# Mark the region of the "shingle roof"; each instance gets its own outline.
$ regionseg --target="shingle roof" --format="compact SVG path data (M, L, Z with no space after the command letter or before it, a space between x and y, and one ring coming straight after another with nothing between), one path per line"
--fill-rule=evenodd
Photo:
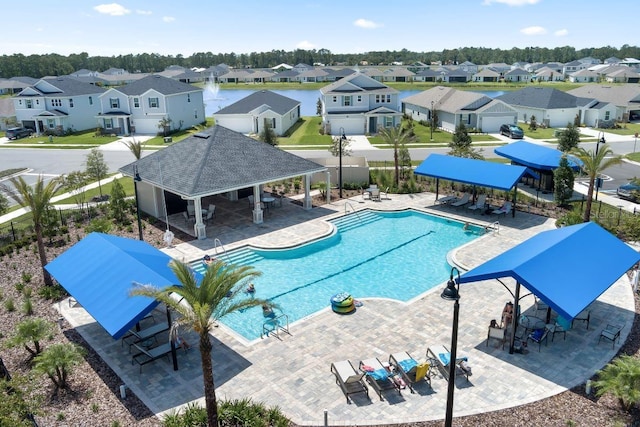
M213 126L121 168L120 172L133 177L133 169L136 164L142 181L149 182L181 196L192 197L221 193L283 179L326 170L323 166L242 134L220 126Z
M79 81L75 78L64 76L55 78L45 79L41 80L60 90L58 91L48 92L42 89L46 88L41 87L37 90L45 95L68 97L84 95L101 93L105 92L105 89L86 83ZM38 85L37 81L36 85Z
M496 98L510 105L514 105L546 109L569 108L575 108L577 105L577 100L575 96L559 90L551 88L537 87L529 87L516 91L506 93Z
M264 90L256 92L216 112L214 115L227 114L245 114L250 112L263 105L267 105L269 109L281 115L285 114L293 109L298 105L300 105L300 101L289 98L267 90Z
M203 89L169 78L157 75L150 75L141 79L128 84L128 85L118 88L119 91L127 95L141 95L152 89L164 95L170 95L174 94L198 91L202 91Z
M589 97L597 99L598 101L611 103L617 106L631 106L631 103L636 103L640 102L640 86L635 84L627 84L623 85L585 85L567 92L573 95L578 96ZM637 108L637 104L632 107Z

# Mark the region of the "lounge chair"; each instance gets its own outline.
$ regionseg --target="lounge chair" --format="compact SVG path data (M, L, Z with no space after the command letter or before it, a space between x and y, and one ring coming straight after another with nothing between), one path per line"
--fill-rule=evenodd
M507 201L499 208L492 211L492 214L501 215L499 214L504 214L505 216L510 213L512 209L512 203Z
M489 326L488 329L488 333L486 346L490 345L489 344L489 340L493 338L499 340L499 341L502 345L502 349L504 349L504 345L506 341L506 328L504 328Z
M336 378L336 382L340 387L345 395L348 404L351 403L349 396L350 394L365 393L368 399L369 398L368 389L364 380L365 373L358 373L349 360L337 362L331 364L331 371Z
M359 366L360 371L366 374L365 377L369 384L379 396L380 400L384 400L382 396L382 391L387 390L396 389L400 395L401 394L399 382L394 381L391 374L382 364L377 358L371 358L360 361Z
M573 318L571 326L573 329L573 323L577 322L575 321L580 321L588 323L586 328L588 331L590 320L590 310L586 309L588 310L584 310L580 313L574 318Z
M440 198L435 201L435 203L440 204L447 204L454 201L456 201L459 199L453 194L452 194Z
M540 351L542 342L544 341L545 345L549 345L547 340L549 331L550 330L546 327L542 329L536 329L531 332L528 336L527 340L531 340L534 342L538 343L539 347L539 351Z
M623 329L623 326L610 324L607 324L606 328L601 332L598 344L603 338L612 342L612 348L614 348L616 341L619 341L620 339L621 330Z
M130 345L129 351L131 351L131 346L136 343L140 343L146 341L150 339L155 339L156 335L157 335L170 329L167 323L158 323L147 328L137 331L134 329L130 329L127 333L122 339L122 346L124 346L124 343L128 338L135 337Z
M421 363L416 360L407 352L400 352L389 355L389 363L402 378L410 389L411 393L415 393L412 385L426 379L431 385L431 379L429 374L430 366L428 362Z
M427 349L427 358L433 361L438 367L445 379L449 380L450 356L450 351L443 345L438 345L436 346L432 346ZM456 367L466 376L468 382L471 374L471 369L467 363L467 357L457 357L455 362Z
M171 344L169 343L162 344L156 347L150 349L146 349L139 345L135 343L132 344L135 348L139 352L132 357L132 363L137 362L140 366L139 372L141 373L143 365L150 363L158 359L168 355L171 351Z
M450 203L451 206L458 207L466 205L470 201L470 197L471 197L469 193L464 193L462 197L458 200Z
M472 205L468 207L468 209L473 210L481 210L481 211L485 208L486 202L486 196L485 194L481 194L477 199L475 204L472 204Z
M381 201L380 194L380 189L376 188L372 188L370 191L370 197L372 201Z

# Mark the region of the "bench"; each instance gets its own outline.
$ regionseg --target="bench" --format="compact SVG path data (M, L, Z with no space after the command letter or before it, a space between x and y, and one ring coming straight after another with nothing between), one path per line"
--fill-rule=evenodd
M122 338L122 345L124 346L125 340L131 337L135 337L134 341L130 345L129 351L131 351L131 347L133 344L142 342L149 339L154 338L158 334L167 331L169 328L168 324L164 323L159 323L152 326L139 331L137 331L134 329L129 330L127 334Z
M140 373L141 373L143 365L150 363L158 359L168 355L171 351L171 345L169 342L147 350L135 343L132 344L136 349L139 353L138 353L132 357L132 363L137 362L140 366Z

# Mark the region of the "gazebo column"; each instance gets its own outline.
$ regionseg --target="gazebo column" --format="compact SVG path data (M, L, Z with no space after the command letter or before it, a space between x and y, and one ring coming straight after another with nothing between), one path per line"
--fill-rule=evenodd
M312 209L312 199L310 193L311 174L306 174L304 177L305 195L303 203L303 209L308 210Z
M325 173L326 173L326 203L329 204L330 204L331 200L331 186L330 173L328 169Z
M253 215L253 223L258 224L263 224L263 213L261 199L260 185L255 185L253 191L254 198Z
M206 239L206 226L203 221L202 214L202 209L201 198L199 197L194 199L194 203L195 215L196 221L194 225L194 232L198 239Z

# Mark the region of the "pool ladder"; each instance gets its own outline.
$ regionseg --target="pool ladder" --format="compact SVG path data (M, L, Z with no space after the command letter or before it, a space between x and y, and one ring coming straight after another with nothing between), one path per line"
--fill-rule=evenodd
M351 203L347 201L346 203L345 201L345 216L348 212L348 207L351 207L351 209L356 215L361 222L362 220L358 213Z
M278 316L263 323L262 330L260 337L261 339L270 335L272 335L281 340L280 333L281 332L291 335L289 331L289 320L287 314L282 314Z
M227 262L229 262L229 256L225 248L221 242L218 238L215 238L214 241L214 246L213 250L215 255L217 256L219 252L218 253L218 248L219 246L222 250L222 254L226 257Z
M499 221L496 221L491 224L484 227L487 232L492 231L493 231L494 234L499 234L499 230L500 226Z

